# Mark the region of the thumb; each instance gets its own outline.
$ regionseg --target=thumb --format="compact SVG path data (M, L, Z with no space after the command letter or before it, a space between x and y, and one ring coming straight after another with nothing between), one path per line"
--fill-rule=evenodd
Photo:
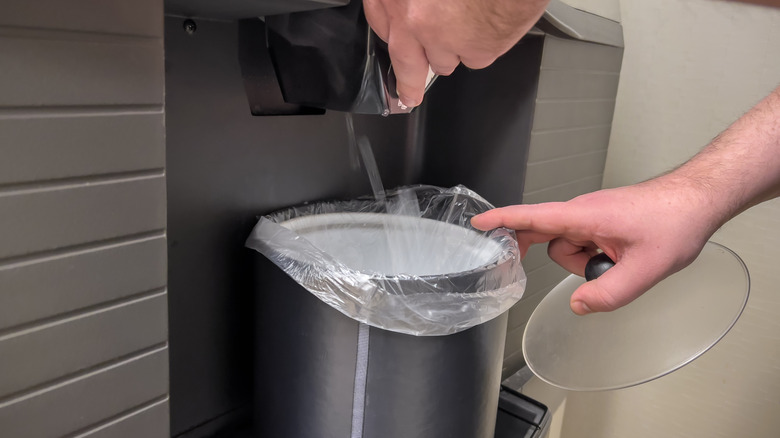
M643 294L658 282L662 277L662 273L655 274L656 270L636 269L635 261L626 257L599 277L580 286L572 295L570 301L570 306L573 312L580 315L595 312L605 312L614 310L626 305Z

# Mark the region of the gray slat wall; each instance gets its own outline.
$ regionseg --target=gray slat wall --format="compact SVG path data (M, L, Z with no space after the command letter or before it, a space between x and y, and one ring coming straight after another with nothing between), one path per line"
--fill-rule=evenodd
M598 190L601 186L622 59L623 48L614 47L547 35L545 38L523 197L524 204L567 200L582 194ZM525 295L510 311L503 374L505 378L524 366L522 339L525 323L539 302L553 287L567 276L568 272L550 260L546 253L546 245L534 245L522 263L529 278Z
M120 1L116 0L4 0L0 17L0 436L9 438L68 437L169 437L166 263L166 216L164 122L163 0Z

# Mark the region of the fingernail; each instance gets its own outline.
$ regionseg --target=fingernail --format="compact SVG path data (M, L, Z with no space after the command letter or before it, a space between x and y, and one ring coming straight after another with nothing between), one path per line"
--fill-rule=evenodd
M592 311L586 303L578 300L579 301L573 301L571 305L572 309L576 314L581 315L592 313Z
M414 107L417 106L417 102L415 100L411 99L403 98L399 96L399 100L398 105L404 110L410 107Z

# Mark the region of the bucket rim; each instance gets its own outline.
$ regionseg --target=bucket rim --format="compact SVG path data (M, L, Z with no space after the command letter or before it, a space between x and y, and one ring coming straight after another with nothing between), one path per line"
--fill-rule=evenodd
M483 264L471 269L447 273L422 275L402 274L384 274L372 271L366 271L349 268L367 276L370 281L383 282L404 283L408 281L418 281L435 282L446 279L459 285L471 283L479 277L493 277L502 278L504 269L510 269L516 255L509 243L517 241L512 230L505 229L496 233L485 232L457 224L424 217L397 215L375 212L335 211L323 213L318 213L312 210L308 212L302 212L297 209L292 217L288 215L286 219L278 224L294 231L298 231L287 227L292 223L316 216L328 218L360 218L363 223L365 219L374 220L381 218L385 220L389 216L401 221L410 221L419 220L436 222L443 225L465 229L484 239L488 239L496 244L499 252L498 257L492 257L491 262ZM456 287L454 291L465 293Z

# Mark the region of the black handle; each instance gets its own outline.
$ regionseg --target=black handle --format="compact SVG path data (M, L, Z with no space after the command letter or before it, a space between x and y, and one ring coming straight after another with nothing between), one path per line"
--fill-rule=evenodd
M596 279L609 269L615 265L615 262L608 256L604 252L590 258L585 267L585 277L587 281L590 281Z

